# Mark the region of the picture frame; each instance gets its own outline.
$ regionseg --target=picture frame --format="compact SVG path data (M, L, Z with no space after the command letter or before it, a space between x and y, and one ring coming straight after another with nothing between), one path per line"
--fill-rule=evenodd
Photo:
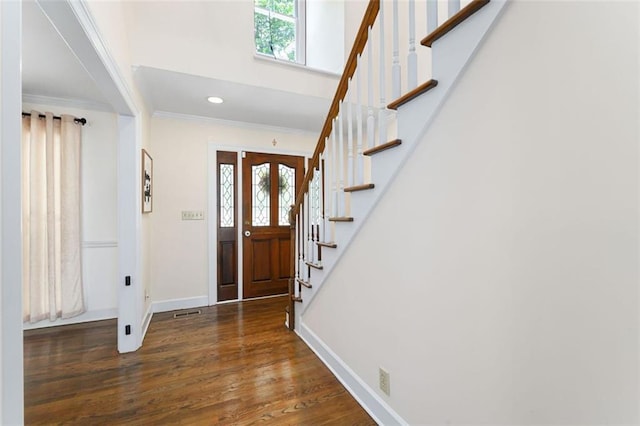
M153 202L153 159L145 149L142 149L142 193L142 214L152 212Z

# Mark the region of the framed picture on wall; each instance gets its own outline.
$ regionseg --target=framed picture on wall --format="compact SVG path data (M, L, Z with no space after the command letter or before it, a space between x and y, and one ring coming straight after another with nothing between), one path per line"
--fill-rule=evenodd
M153 199L153 162L152 158L146 150L142 148L142 213L149 213L152 211Z

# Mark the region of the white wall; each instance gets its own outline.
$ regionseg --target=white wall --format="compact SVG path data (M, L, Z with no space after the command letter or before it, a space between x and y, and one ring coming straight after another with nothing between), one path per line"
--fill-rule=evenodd
M117 287L118 283L117 272L117 172L116 153L118 133L117 124L117 116L113 113L52 105L35 104L24 102L23 111L52 112L56 115L65 114L87 118L87 123L82 129L82 184L82 239L83 243L82 260L84 291L87 313L65 320L59 319L53 322L47 320L34 324L24 323L25 329L66 324L117 317Z
M2 315L0 315L0 398L0 419L3 419L2 410L4 400L3 395L5 385L2 372L4 371L4 365L3 361L4 351L7 346L4 342L8 336L4 331L3 324ZM2 69L3 61L2 55L0 55L0 124L4 124L4 108L3 85L4 79L2 78L3 68ZM0 244L0 288L4 288L4 281L2 273L2 266L4 259L2 252L2 247ZM0 208L0 235L2 235L3 224L2 219L3 212ZM4 135L0 133L0 151L5 142L5 138ZM2 180L3 176L2 171L3 170L1 160L0 162L0 188L2 188ZM4 307L3 291L0 291L0 306ZM0 4L0 22L2 22L2 13L3 9L2 4ZM0 46L2 46L3 35L0 30ZM2 195L0 191L0 197Z
M335 91L336 82L335 77L312 72L280 62L255 59L253 8L254 2L249 0L223 0L219 1L183 2L127 2L129 39L134 64L207 77L304 94L324 98L331 97Z
M633 2L512 2L412 156L303 316L303 322L371 388L377 390L379 365L391 373L391 397L376 392L410 424L638 424L639 379L638 196L638 5Z
M202 210L207 218L208 192L207 188L208 167L216 167L208 164L208 146L211 141L222 150L237 150L241 148L258 151L273 150L272 140L276 138L278 150L312 153L317 141L316 136L302 133L290 133L253 127L242 128L211 122L154 117L151 121L151 137L153 141L154 175L154 211L151 217L152 222L151 243L153 249L151 253L151 263L152 301L160 303L188 298L206 299L208 292L208 234L207 221L181 221L181 210Z
M308 0L306 4L306 66L341 74L344 68L345 56L344 50L345 40L345 0Z

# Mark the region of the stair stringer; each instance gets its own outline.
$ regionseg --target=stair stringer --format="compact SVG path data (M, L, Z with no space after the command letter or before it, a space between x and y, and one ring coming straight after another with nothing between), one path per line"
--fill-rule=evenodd
M466 68L503 11L509 0L493 0L446 35L435 42L432 47L433 78L438 81L438 86L430 91L399 107L397 111L397 137L403 141L400 146L371 157L371 181L376 187L370 190L351 193L351 215L354 222L335 222L335 230L337 249L322 249L322 270L312 270L311 277L312 288L302 288L302 305L297 305L295 312L295 330L300 335L300 328L303 324L302 317L310 305L315 295L329 276L339 260L366 221L369 215L383 195L428 129Z

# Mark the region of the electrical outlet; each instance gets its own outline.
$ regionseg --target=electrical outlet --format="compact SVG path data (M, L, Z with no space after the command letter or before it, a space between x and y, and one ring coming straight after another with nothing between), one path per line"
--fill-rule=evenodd
M182 220L203 220L204 218L204 212L202 211L182 211Z
M381 367L379 367L379 386L380 388L385 394L390 395L390 374L386 370Z

